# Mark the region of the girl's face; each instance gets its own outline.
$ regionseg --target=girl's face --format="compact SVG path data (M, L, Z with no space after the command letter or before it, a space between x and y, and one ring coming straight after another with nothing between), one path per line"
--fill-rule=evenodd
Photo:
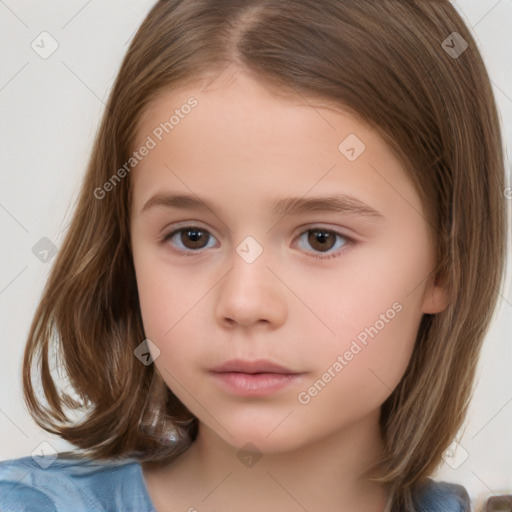
M442 290L430 282L435 257L420 199L402 166L381 138L367 126L342 111L276 96L244 75L238 74L232 82L203 90L198 86L160 96L141 119L136 146L141 160L132 174L133 197L131 223L132 248L144 327L159 372L171 390L203 424L235 448L250 442L262 451L287 451L311 443L373 416L399 382L409 362L422 314L439 312L445 307ZM240 361L266 361L287 369L239 365ZM233 366L220 373L213 370L234 359Z

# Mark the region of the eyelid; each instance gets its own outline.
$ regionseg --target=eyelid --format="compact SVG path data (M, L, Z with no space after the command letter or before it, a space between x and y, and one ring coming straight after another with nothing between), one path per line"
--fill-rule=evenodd
M207 232L210 234L215 236L215 238L218 238L214 232L215 231L206 226L200 221L191 220L171 224L162 229L161 235L159 235L159 239L164 239L181 230L188 228L198 228ZM171 230L167 231L170 226Z
M355 241L359 238L354 231L346 227L328 225L325 223L319 222L315 223L313 222L299 226L295 231L294 238L305 231L315 229L324 229L327 231L331 231L341 235L346 238ZM204 230L218 238L214 231L208 227L205 227L201 221L190 220L171 224L173 230L159 236L161 239L169 236L177 231L181 229L194 227L203 229ZM166 230L168 226L162 230L162 232Z
M311 223L303 225L297 228L295 236L301 234L305 231L312 230L323 230L335 233L340 235L347 239L351 239L355 241L359 238L354 231L346 227L329 225L325 223L320 222L318 223Z

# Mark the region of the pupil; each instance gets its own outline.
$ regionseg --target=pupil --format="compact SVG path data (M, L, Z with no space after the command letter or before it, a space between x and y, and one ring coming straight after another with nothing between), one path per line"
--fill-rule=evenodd
M195 230L196 231L189 231L188 234L190 238L194 241L197 241L200 237L200 232Z
M195 248L204 246L204 240L201 244L201 241L204 237L204 233L200 230L195 229L193 230L188 230L182 234L182 240L185 246L186 244L192 242L191 246Z
M327 250L333 247L333 243L328 244L328 238L333 236L332 234L326 231L311 231L310 234L309 241L313 247L322 250ZM316 243L319 246L315 246Z

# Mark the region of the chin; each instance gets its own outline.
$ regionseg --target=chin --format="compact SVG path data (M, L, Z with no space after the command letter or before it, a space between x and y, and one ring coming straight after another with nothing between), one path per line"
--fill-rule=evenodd
M279 421L265 422L261 421L257 424L245 421L237 424L229 423L222 423L229 433L216 425L213 431L228 444L238 450L250 450L258 451L262 453L280 453L289 452L299 448L308 442L305 433L296 432L292 432L289 424L287 428L284 424L279 426Z

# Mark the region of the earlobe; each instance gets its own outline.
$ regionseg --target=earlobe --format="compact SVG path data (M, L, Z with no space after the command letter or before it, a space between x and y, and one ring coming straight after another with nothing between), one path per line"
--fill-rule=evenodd
M448 305L448 299L445 287L438 281L435 283L430 282L425 291L423 301L423 305L422 309L423 313L434 314L442 312Z

